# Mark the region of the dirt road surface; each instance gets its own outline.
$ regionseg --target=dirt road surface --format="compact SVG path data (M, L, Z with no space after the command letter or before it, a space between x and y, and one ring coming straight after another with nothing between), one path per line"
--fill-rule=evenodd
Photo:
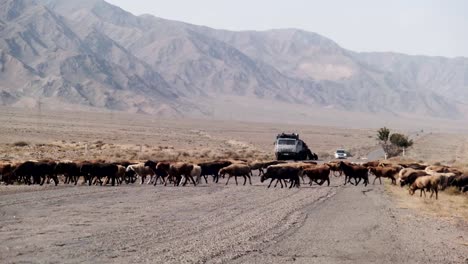
M382 186L342 186L342 179L334 178L331 187L303 186L299 189L268 189L255 177L253 186L213 184L190 187L156 187L143 185L111 187L63 186L56 187L0 186L0 258L2 263L238 263L468 263L468 228L438 219L430 219L420 215L416 212L397 208Z

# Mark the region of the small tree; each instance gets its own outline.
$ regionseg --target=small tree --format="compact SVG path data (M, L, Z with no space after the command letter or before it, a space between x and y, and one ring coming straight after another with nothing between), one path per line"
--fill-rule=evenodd
M404 156L407 148L411 147L413 145L413 141L408 138L409 137L399 133L393 133L390 138L390 142L400 150L398 151L402 151Z
M386 155L387 157L391 151L390 146L388 143L390 135L390 131L388 128L384 127L382 128L380 128L377 132L377 139L382 147Z
M390 134L390 130L388 128L384 127L382 128L380 128L377 132L377 139L383 144L387 144L389 139Z
M388 128L384 127L377 131L377 139L380 143L384 151L388 157L392 157L397 156L403 152L404 155L405 150L413 145L413 141L408 138L408 136L398 133L391 134Z
M402 148L407 148L412 146L413 145L413 141L408 138L409 137L402 134L396 133L393 133L390 138L390 142L395 145Z

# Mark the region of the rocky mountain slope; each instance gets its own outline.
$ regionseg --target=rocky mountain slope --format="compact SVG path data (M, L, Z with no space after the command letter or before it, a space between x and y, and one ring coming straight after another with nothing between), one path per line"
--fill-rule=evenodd
M278 103L278 107L266 107L255 112L259 119L285 112L295 115L298 109L347 111L397 115L415 115L448 118L466 118L464 110L468 102L468 59L462 58L449 59L386 53L357 53L342 48L331 40L314 33L293 29L236 32L220 30L157 18L149 15L135 16L102 0L67 1L63 0L5 0L0 3L0 105L32 106L40 102L52 108L91 109L106 109L171 116L222 117L221 113L234 113L240 110L259 109L252 104L269 105Z

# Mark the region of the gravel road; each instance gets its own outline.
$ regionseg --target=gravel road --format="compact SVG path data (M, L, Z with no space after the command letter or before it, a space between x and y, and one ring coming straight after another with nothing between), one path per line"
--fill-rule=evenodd
M255 263L468 263L468 247L460 242L468 239L467 228L420 216L416 213L397 208L382 186L341 186L342 179L332 179L334 184L329 187L303 186L299 189L268 189L255 178L253 187L217 184L193 187L161 187L145 186L95 187L80 186L76 187L10 187L0 186L0 258L3 263Z
M278 238L262 250L239 259L235 263L388 263L468 263L468 246L461 243L468 238L468 227L458 227L439 219L429 218L397 208L385 192L383 186L375 185L367 188L361 187L341 187L333 197L315 205L305 208L307 217L299 226Z

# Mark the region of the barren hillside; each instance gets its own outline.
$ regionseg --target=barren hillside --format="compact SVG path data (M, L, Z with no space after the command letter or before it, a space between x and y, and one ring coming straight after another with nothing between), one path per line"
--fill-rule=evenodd
M387 116L402 117L407 115L458 120L467 117L468 101L467 82L468 60L464 58L438 58L387 53L358 53L344 49L331 40L318 34L297 29L285 29L260 32L252 31L237 32L220 30L157 18L150 15L136 16L102 0L71 1L57 0L9 0L1 2L0 23L0 67L0 104L9 106L32 107L40 104L47 108L64 109L103 109L154 114L160 116L212 117L221 118L240 109L256 114L242 115L238 119L270 120L284 112L304 122L308 117L301 118L303 112L343 113L370 114L377 117ZM257 104L265 107L259 112L255 110Z

